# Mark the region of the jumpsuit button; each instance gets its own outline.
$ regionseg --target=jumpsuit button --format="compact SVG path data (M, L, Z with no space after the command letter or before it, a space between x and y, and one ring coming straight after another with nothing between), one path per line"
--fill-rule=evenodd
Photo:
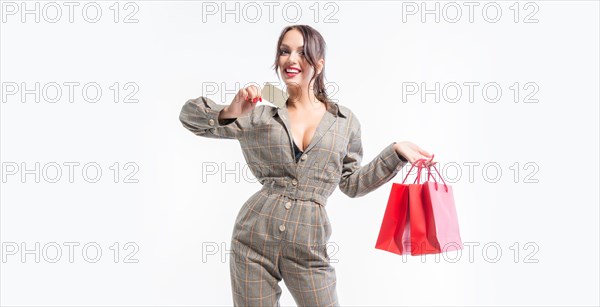
M287 202L285 205L286 210L287 209L290 209L291 207L291 202Z
M214 126L215 122L214 119L209 119L208 123L210 126Z
M301 157L301 161L302 159L303 161L307 159L307 155L305 154L304 153Z
M280 225L279 228L280 231L284 231L285 229L285 225Z
M292 179L291 183L294 185L298 185L296 184L298 183L296 179Z

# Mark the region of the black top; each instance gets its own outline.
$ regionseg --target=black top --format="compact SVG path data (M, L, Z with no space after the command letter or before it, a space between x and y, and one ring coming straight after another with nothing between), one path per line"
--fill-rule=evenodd
M303 153L300 149L296 144L294 140L293 143L295 155L296 162L298 162Z

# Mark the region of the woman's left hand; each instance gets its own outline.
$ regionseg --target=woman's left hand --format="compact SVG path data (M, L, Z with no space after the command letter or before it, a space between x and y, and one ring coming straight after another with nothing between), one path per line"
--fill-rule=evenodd
M425 166L428 167L434 164L433 159L433 155L411 142L407 141L396 142L394 148L396 152L404 157L413 165L417 160L422 159L426 159Z

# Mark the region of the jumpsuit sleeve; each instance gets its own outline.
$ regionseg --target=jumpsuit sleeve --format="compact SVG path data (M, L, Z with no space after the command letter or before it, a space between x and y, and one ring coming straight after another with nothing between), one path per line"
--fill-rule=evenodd
M361 139L361 131L360 124L355 117L354 130L351 134L347 153L343 160L341 180L340 179L339 187L342 192L352 198L363 196L378 188L396 176L396 175L408 161L401 155L397 153L393 147L396 142L391 143L380 152L374 159L364 166L361 165L363 154L363 149Z
M201 96L194 99L190 99L186 101L181 110L179 118L182 125L196 135L209 138L232 139L238 139L242 138L244 133L251 123L251 117L260 106L256 106L249 114L238 118L222 119L218 120L219 112L228 105L223 105L217 104L208 98Z

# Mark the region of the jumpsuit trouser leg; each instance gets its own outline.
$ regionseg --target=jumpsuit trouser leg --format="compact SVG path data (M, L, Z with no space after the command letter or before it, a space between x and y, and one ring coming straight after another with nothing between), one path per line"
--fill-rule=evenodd
M279 282L283 280L298 306L339 306L336 289L336 280L335 269L330 264L326 249L326 245L331 233L331 227L324 207L316 202L292 199L278 194L270 194L261 190L252 195L241 208L236 220L232 237L230 260L231 282L234 306L280 306L279 299L282 292Z

